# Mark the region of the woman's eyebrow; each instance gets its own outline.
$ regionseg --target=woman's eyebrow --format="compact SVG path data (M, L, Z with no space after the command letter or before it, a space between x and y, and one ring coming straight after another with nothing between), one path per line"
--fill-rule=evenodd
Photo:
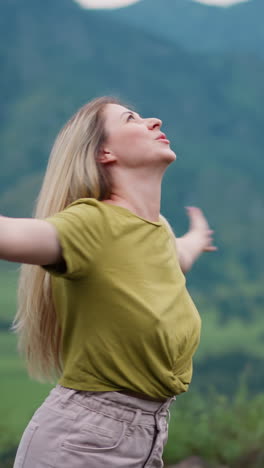
M139 116L139 115L132 111L127 111L123 113L122 112L121 117L123 117L123 115L128 114L136 116L140 117Z

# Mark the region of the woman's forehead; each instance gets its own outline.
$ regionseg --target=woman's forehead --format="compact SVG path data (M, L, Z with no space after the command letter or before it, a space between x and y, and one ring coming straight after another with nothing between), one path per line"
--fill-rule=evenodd
M118 126L124 121L125 121L126 116L130 113L137 115L136 113L127 107L117 104L113 104L111 103L106 105L105 112L105 123L106 129L111 130L112 128L116 128Z
M128 112L133 112L132 110L127 107L117 104L111 103L106 105L106 114L107 116L116 117L121 117L123 113Z

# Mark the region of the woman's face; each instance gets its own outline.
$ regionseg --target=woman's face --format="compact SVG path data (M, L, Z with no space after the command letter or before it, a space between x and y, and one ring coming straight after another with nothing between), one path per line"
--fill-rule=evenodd
M175 160L176 156L170 147L170 143L161 130L162 121L156 118L143 118L136 113L118 104L108 104L104 110L105 120L105 128L107 137L100 160L102 163L117 162L119 166L132 168L161 165L166 166Z

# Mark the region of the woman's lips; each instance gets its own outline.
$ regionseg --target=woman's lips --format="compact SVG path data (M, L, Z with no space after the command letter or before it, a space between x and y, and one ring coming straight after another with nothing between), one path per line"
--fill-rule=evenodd
M167 144L170 144L170 141L165 138L160 137L160 138L157 139L157 140Z
M163 142L167 144L170 144L170 142L167 138L165 134L161 134L160 136L156 138L158 140Z

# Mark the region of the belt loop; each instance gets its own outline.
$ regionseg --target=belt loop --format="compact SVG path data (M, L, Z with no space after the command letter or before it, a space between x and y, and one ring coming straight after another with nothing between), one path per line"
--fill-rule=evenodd
M155 417L157 431L160 432L162 429L162 427L160 423L160 414L156 412L154 415Z
M134 426L137 425L138 422L140 417L141 417L142 413L141 409L136 409L135 415L131 423L130 422L130 426Z
M169 426L170 422L171 414L169 408L167 410L167 423Z
M70 399L76 391L77 390L68 388L68 391L64 394L61 396L61 406L64 407L66 406L66 404Z
M166 411L167 411L167 423L169 426L171 415L170 410L170 406L173 402L174 401L176 400L176 396L175 396L170 399L168 407Z
M162 410L166 411L166 420L168 425L169 425L170 419L170 411L169 409L171 404L175 399L176 401L176 396L172 396L174 397L169 398L166 402L162 403L158 410L155 413L155 418L157 430L160 431L162 430L162 427L160 423L160 416L162 412ZM167 419L168 417L168 421Z

